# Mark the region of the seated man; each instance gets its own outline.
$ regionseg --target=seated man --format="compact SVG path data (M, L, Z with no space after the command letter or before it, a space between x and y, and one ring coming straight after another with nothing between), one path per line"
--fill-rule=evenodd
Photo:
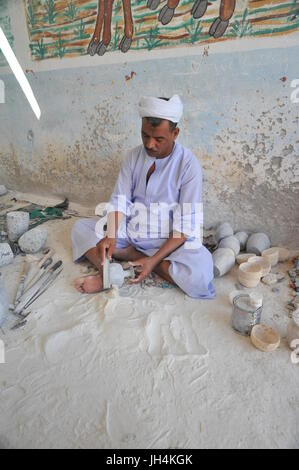
M213 299L216 293L212 283L213 277L213 261L210 252L202 245L198 230L194 232L194 220L203 214L198 214L201 204L202 180L201 168L195 156L188 150L176 142L179 132L177 125L182 115L182 102L175 94L171 99L146 97L142 98L139 104L139 113L142 120L142 145L129 152L122 165L118 179L108 205L106 219L84 219L75 223L72 233L74 262L85 256L99 271L99 275L82 277L76 281L75 286L82 293L100 292L103 288L103 278L102 271L106 250L108 258L129 261L134 266L138 266L141 272L131 283L139 283L153 271L167 281L179 287L191 297ZM106 236L102 228L107 220L107 231ZM189 209L184 213L185 206Z

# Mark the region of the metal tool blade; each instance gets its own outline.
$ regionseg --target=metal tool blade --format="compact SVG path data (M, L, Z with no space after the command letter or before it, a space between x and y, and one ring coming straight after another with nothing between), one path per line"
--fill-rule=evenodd
M22 295L24 291L25 281L26 283L26 278L27 278L30 266L30 264L25 260L23 268L23 271L21 276L19 285L17 291L15 301L15 306Z
M103 268L103 289L108 289L111 287L110 278L110 262L108 258L106 252L105 254L105 258Z

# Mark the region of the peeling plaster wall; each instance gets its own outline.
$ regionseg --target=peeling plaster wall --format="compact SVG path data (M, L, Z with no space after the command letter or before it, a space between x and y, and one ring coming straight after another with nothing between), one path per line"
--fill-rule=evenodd
M214 54L200 53L192 56L100 65L88 67L32 72L27 74L42 111L41 121L37 121L14 77L10 74L0 76L5 85L6 104L0 105L1 144L0 149L0 182L18 190L51 194L94 205L109 198L123 157L127 150L140 143L140 124L136 109L139 96L143 94L166 96L176 93L181 94L185 107L184 118L181 123L180 142L193 150L202 165L204 178L204 215L206 227L222 220L230 220L234 227L268 231L274 244L283 243L295 247L298 239L299 189L298 167L299 147L298 125L299 105L291 102L291 81L299 77L298 61L299 45L286 48L266 49Z

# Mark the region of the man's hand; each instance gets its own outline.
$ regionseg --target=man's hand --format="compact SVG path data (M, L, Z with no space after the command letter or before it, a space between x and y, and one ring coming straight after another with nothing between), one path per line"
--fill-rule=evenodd
M129 281L129 283L134 284L136 284L142 282L154 269L158 263L157 262L153 257L143 257L138 260L133 262L129 262L130 265L134 267L138 266L141 267L141 271L138 277L134 279Z
M112 238L104 237L97 245L97 249L100 256L101 264L102 265L104 265L105 258L105 254L106 250L108 250L107 255L108 259L111 260L111 257L115 250L116 240L116 238Z

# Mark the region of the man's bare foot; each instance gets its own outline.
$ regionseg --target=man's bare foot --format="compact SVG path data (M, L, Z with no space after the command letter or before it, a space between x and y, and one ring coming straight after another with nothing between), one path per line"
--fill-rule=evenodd
M84 293L95 293L99 292L103 290L103 283L102 276L100 273L99 275L87 276L76 279L75 283L75 287L79 292Z

